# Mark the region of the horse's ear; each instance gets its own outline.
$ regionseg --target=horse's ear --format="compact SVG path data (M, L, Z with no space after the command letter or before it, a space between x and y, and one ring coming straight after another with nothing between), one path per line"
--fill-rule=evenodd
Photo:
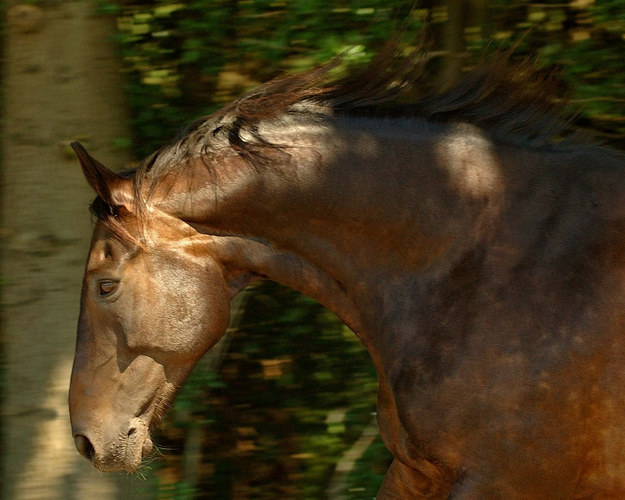
M71 146L75 152L80 162L84 174L87 181L94 191L108 204L112 206L120 204L120 200L117 200L117 193L127 181L106 167L90 155L82 145L78 142L72 142Z

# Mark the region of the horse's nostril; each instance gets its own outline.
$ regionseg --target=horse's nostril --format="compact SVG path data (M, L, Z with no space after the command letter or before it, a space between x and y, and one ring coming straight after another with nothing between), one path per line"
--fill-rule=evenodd
M93 460L95 454L95 451L93 446L87 437L81 434L76 434L74 437L76 447L79 453L90 461L94 461Z

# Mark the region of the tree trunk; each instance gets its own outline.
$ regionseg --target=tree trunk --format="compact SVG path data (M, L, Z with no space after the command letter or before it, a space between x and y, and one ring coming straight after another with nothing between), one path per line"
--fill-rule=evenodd
M466 0L449 0L444 4L448 18L443 30L441 44L441 48L446 54L442 59L442 65L440 73L438 77L438 89L445 90L453 86L458 80L461 74L462 68L462 59L465 48L464 31L467 20L467 7Z
M2 378L4 392L2 414L2 497L8 499L141 498L150 490L150 483L123 475L102 475L75 451L71 434L67 405L68 384L73 356L82 273L91 231L88 203L93 196L89 191L76 161L67 150L68 142L77 138L88 142L92 152L104 162L119 169L130 158L114 148L115 139L129 136L115 49L110 40L112 29L111 23L94 15L95 3L91 0L54 2L9 8L3 60L4 109L2 142L0 251L2 259L0 289L2 296L3 349Z

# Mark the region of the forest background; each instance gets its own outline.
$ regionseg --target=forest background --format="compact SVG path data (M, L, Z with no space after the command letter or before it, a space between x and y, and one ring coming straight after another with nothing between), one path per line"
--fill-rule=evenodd
M112 147L130 152L136 162L170 140L190 121L215 110L275 75L304 70L339 56L343 62L336 71L367 62L393 34L400 33L402 47L408 50L423 41L433 56L426 72L434 88L446 88L495 50L512 49L512 63L529 58L546 71L561 75L560 93L576 123L615 147L625 148L625 0L522 1L518 0L459 0L415 2L380 0L346 0L330 2L319 0L122 0L97 2L97 15L115 24L115 41L128 108L129 133L111 139ZM375 425L375 373L362 346L337 318L307 298L272 283L263 283L246 292L240 299L225 343L199 364L177 400L156 439L163 452L143 470L142 495L149 498L281 499L346 498L374 498L390 458L377 436ZM33 4L45 8L45 0ZM130 498L122 491L119 498Z

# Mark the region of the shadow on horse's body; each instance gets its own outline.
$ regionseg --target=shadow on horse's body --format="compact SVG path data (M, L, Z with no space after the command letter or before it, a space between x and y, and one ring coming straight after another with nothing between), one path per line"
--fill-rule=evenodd
M549 81L526 69L523 83L500 62L474 73L448 93L396 107L392 98L413 84L405 68L393 74L382 57L360 76L320 87L324 69L274 81L216 114L196 122L181 139L150 156L136 171L114 175L75 144L86 177L98 195L91 208L98 217L86 270L70 399L72 424L77 448L101 470L135 470L152 447L149 435L196 361L221 337L227 325L230 299L256 278L269 278L312 296L340 316L364 342L377 368L379 380L378 422L383 439L395 457L377 498L625 498L625 340L623 329L625 305L625 175L623 156L607 149L562 138L566 126L549 103Z

